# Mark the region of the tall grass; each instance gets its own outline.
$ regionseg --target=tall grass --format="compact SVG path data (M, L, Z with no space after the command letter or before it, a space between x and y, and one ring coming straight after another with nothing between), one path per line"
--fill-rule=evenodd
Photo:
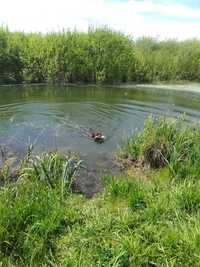
M174 119L169 119L163 118L156 120L149 116L145 124L144 130L140 133L129 138L122 146L118 154L120 158L130 158L134 161L140 161L148 165L153 168L157 168L168 167L172 175L172 176L182 178L194 178L198 179L200 176L199 162L200 158L200 127L198 123L192 124L188 124L184 122L184 118Z
M35 83L48 82L54 83L67 82L90 82L94 83L99 82L115 83L124 82L178 81L180 80L199 81L200 73L200 42L197 40L178 41L172 40L159 41L152 38L141 38L136 40L119 32L113 31L106 27L95 29L89 29L87 33L72 31L67 31L46 34L34 33L11 32L6 28L0 27L0 84L27 82Z
M142 181L134 177L121 177L121 179L109 176L105 180L105 191L91 200L87 200L80 196L68 194L62 199L59 188L53 188L40 180L21 179L17 183L7 184L0 192L0 261L3 266L81 266L139 266L199 266L200 262L199 241L200 187L199 180L166 180L156 177L149 181Z
M0 193L0 261L3 266L12 266L16 264L20 266L40 266L44 263L44 266L52 266L54 261L53 255L55 248L55 238L64 232L79 219L78 211L69 204L72 198L71 194L71 186L76 173L80 169L81 161L71 155L65 156L57 152L55 153L46 153L39 157L32 156L22 164L21 175L16 183L8 183L1 188Z
M37 180L42 182L52 189L56 187L60 187L62 191L62 195L66 191L70 191L72 186L73 180L76 174L82 166L82 161L78 159L75 155L66 155L56 152L51 153L45 153L41 156L37 156L33 157L29 160L25 164L21 171L22 172L22 176L28 178Z
M2 266L9 266L8 262L14 266L42 266L42 264L46 264L46 266L51 266L50 262L54 262L55 239L73 225L79 218L78 211L74 208L61 200L60 193L57 189L51 190L43 184L29 181L10 185L1 190L0 199L0 260L4 265ZM70 197L68 197L68 202L70 202Z
M149 118L145 126L144 131L128 140L123 147L121 156L132 157L132 163L143 161L151 167L156 169L149 180L142 180L140 176L124 175L120 177L107 176L103 179L105 187L104 191L92 199L88 200L79 195L72 194L70 186L76 173L81 166L81 162L75 157L55 153L45 154L39 157L30 156L22 165L21 175L16 183L6 183L0 189L0 264L7 267L66 266L82 266L86 267L97 266L103 267L112 266L118 267L133 266L181 267L200 266L200 252L199 248L200 240L200 184L198 164L199 150L199 127L186 124L181 120L155 120ZM168 169L172 176L164 177L164 169ZM66 180L66 187L61 183Z
M143 182L125 178L125 180L108 177L105 195L94 200L84 205L84 224L75 226L71 232L64 235L58 240L57 255L60 266L148 266L197 266L200 264L199 243L199 207L195 204L195 209L191 210L183 206L184 201L196 202L194 197L190 197L191 192L190 181L184 184L173 183L169 181L164 183L156 181ZM193 195L200 195L199 186L199 182L196 182L196 193ZM188 196L185 195L186 190L190 190Z

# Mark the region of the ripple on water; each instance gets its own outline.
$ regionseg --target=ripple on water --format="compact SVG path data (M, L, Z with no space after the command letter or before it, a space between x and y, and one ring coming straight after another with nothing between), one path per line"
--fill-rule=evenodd
M175 117L185 112L189 120L197 120L200 116L200 107L199 102L200 98L194 94L189 94L185 92L166 92L155 90L144 89L140 90L117 88L67 88L67 90L56 87L52 87L48 89L48 94L40 87L31 87L31 90L25 92L26 88L22 87L17 87L14 95L11 89L9 93L9 88L0 91L0 144L8 144L17 149L24 149L28 142L34 142L37 150L52 149L58 148L64 151L69 149L81 152L90 156L91 158L99 153L106 153L111 155L123 138L127 136L137 129L142 129L145 118L150 114L157 116L164 115ZM100 145L96 144L82 134L82 129L86 129L90 131L96 130L104 132L107 137L106 143Z

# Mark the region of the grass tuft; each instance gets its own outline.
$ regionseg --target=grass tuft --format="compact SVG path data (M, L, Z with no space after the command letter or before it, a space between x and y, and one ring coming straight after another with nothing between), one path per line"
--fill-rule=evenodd
M129 138L122 146L118 154L118 158L131 158L134 166L134 161L144 163L154 169L162 168L168 166L172 176L182 178L193 178L198 179L200 176L199 159L200 161L200 127L198 124L194 125L185 124L184 118L174 119L170 119L162 118L158 120L155 120L150 116L145 123L144 130L138 134Z

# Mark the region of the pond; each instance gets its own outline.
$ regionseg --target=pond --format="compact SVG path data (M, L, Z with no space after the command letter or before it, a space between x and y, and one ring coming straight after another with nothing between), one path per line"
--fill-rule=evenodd
M38 152L57 149L65 152L69 150L79 152L91 160L91 162L99 158L111 158L119 143L130 134L143 128L145 118L150 114L158 115L165 115L175 117L185 112L189 121L200 118L200 94L194 92L180 91L139 86L133 87L121 87L71 86L27 85L21 86L4 86L0 87L0 144L10 148L17 153L23 153L29 143L34 144L34 151ZM106 142L99 145L83 134L83 131L94 131L102 131L106 136Z

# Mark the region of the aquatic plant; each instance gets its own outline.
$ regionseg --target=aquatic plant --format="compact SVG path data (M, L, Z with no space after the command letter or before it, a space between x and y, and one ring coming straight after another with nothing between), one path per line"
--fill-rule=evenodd
M13 158L15 161L15 158L13 157L9 158L8 152L5 146L0 146L0 187L10 182L11 181L15 181L20 174L20 167L18 168L13 168L12 164Z
M33 179L43 182L48 185L52 189L57 186L61 186L62 194L66 191L69 192L71 189L72 184L76 174L82 166L82 161L78 159L75 155L66 155L56 152L50 153L45 153L40 156L34 156L28 161L27 165L22 170L22 177Z
M9 172L9 165L7 161L4 161L1 166L0 169L0 186L4 185L6 185L4 184L8 182L10 177Z

